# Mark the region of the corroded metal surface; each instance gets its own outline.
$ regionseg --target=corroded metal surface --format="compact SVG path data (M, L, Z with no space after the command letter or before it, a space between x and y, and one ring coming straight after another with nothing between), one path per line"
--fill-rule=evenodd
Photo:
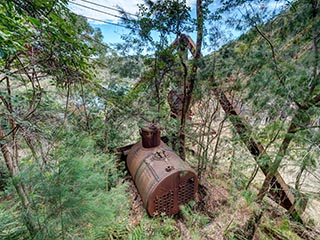
M193 199L198 187L198 180L195 172L187 163L183 161L165 144L161 141L159 146L148 148L144 148L141 141L134 145L130 151L127 158L127 165L133 179L140 194L145 207L150 216L154 216L163 212L164 212L168 215L178 213L179 209L179 206L188 202Z
M142 146L145 148L150 148L155 147L160 145L160 128L157 124L151 123L148 124L140 129L140 134L142 138Z

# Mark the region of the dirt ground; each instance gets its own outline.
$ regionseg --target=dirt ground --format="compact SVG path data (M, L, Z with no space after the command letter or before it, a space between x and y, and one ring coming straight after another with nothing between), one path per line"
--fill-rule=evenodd
M230 176L226 173L216 173L203 176L205 184L200 186L199 194L196 195L196 204L194 210L196 213L205 215L210 218L210 222L203 227L200 231L201 239L216 240L223 240L228 238L226 236L231 234L238 229L244 228L246 224L252 215L255 209L255 205L247 202L240 191L236 190L230 181ZM282 234L273 231L270 227L270 218L274 224L281 226L286 211L271 200L267 200L266 210L263 214L260 225L254 232L253 239L262 239L261 237L269 235L269 238L262 238L265 239L283 239L277 238L277 234ZM132 229L140 224L145 212L141 198L131 178L128 178L131 204L130 217L130 228ZM184 219L178 215L174 217L176 224L176 228L179 229L181 239L193 239L187 224ZM296 227L298 233L292 233L291 239L320 239L320 231L309 231Z

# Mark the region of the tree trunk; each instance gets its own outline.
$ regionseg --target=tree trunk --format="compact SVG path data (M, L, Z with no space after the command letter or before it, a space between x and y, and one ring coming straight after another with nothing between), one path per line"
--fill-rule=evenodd
M194 56L193 63L191 67L191 72L189 76L188 83L186 87L183 104L183 105L180 128L180 151L179 151L181 159L185 160L185 136L186 120L190 107L192 96L193 91L195 84L196 77L197 71L199 68L199 61L202 56L201 55L201 51L203 36L203 26L204 20L203 11L202 0L197 0L196 6L197 18L197 40L194 53L191 49L191 51L193 56Z
M0 145L1 151L11 178L21 203L24 213L23 217L27 228L31 236L34 237L36 234L37 230L36 223L35 223L31 214L31 205L29 200L28 197L26 189L23 183L18 179L20 178L16 178L19 172L18 164L17 161L11 153L10 153L8 145L2 141L5 137L5 135L3 130L0 126L0 140L1 138Z
M65 126L67 124L68 116L69 99L70 97L70 84L71 83L67 82L67 97L65 107L64 118L64 122Z

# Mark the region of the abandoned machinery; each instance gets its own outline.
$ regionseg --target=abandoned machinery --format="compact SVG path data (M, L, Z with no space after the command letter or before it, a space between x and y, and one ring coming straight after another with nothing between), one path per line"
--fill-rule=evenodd
M154 124L149 124L140 130L140 135L142 136L142 140L133 146L130 150L127 157L127 165L130 173L141 196L144 206L151 217L164 213L168 215L179 213L179 206L187 203L193 199L198 187L198 179L195 171L174 152L160 139L160 128Z

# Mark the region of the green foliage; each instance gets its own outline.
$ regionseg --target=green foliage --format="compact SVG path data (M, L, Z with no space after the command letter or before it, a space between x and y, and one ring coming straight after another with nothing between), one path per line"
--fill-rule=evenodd
M139 225L138 225L132 230L130 232L128 236L128 239L131 240L141 240L146 239L147 235L146 237L146 232L142 227L140 223Z
M1 43L0 50L0 66L4 64L4 60L8 59L11 55L16 53L21 50L24 50L26 41L22 38L18 38L22 35L27 36L32 33L28 27L28 22L20 15L17 12L9 1L2 1L0 7L0 39Z
M262 2L267 5L260 9L253 10L252 6L260 1L224 1L223 5L219 11L230 12L240 7L245 7L244 11L234 19L241 18L241 24L253 27L248 33L241 36L238 40L223 46L221 50L215 54L217 84L226 91L230 91L233 97L241 100L241 108L239 109L248 121L252 130L246 137L252 137L264 146L269 157L258 158L259 163L268 166L282 157L285 161L284 168L286 168L288 161L295 166L296 171L303 175L305 170L314 171L317 164L315 159L319 158L319 151L314 148L318 141L313 137L318 136L318 128L316 124L319 113L319 107L309 103L319 95L319 82L315 72L319 72L319 57L316 48L314 34L318 34L318 29L314 25L319 22L319 14L313 14L312 3L307 1L296 1L291 4L283 5L287 10L282 13L276 13L278 17L263 25L265 13L263 8L268 9L268 1ZM246 171L246 163L241 167L239 163L233 170ZM296 124L297 128L288 133L290 123ZM284 139L290 143L283 153ZM296 184L301 179L298 173ZM234 176L238 176L238 172L234 172ZM314 89L310 88L314 82ZM241 156L237 156L237 163ZM234 138L235 142L239 140Z
M294 231L290 225L290 222L288 218L284 217L279 223L276 222L271 219L266 219L266 222L262 224L261 228L265 234L269 237L273 238L275 237L285 239L301 239Z
M171 217L169 217L164 215L162 216L151 219L146 216L144 216L139 225L138 225L129 232L128 239L132 240L155 239L159 240L166 239L179 239L180 235L176 225L176 221Z
M115 54L113 55L104 59L109 71L113 75L118 75L120 78L120 80L127 78L131 79L135 79L140 77L141 76L141 72L144 66L143 62L144 58L143 56L139 57L140 56L133 56L123 57Z
M146 1L144 5L139 5L139 19L136 24L140 25L139 32L141 38L147 40L153 41L151 35L151 31L154 30L160 33L161 38L160 42L165 40L164 36L171 33L178 34L190 30L191 25L190 24L191 17L190 14L190 7L188 7L185 0L181 1L164 0L154 2L150 1Z
M1 20L0 25L0 40L4 43L0 50L1 55L4 60L16 61L18 57L14 55L19 51L19 57L21 62L28 62L28 56L32 58L33 63L37 63L38 71L49 74L55 78L57 84L64 85L67 80L74 82L82 77L89 78L91 74L86 70L89 68L89 57L95 55L102 54L107 51L99 44L102 40L101 30L94 31L84 19L72 14L66 6L66 1L57 1L50 3L46 1L33 1L26 4L10 1L1 2L0 9ZM2 69L5 63L3 60L0 65Z
M186 205L181 206L180 208L181 214L186 223L186 225L190 228L194 228L194 232L197 229L201 229L207 224L210 222L210 218L207 216L197 212L193 211L192 209L195 205L196 204L193 200Z
M1 203L0 204L0 238L4 240L10 240L14 239L18 240L27 239L28 235L27 230L24 226L23 224L17 216L17 212L18 210L16 204L12 204L11 208L9 205L5 206L7 204Z
M125 49L124 54L126 54L127 49L130 48L140 54L145 50L150 51L157 51L165 49L171 44L170 36L177 36L181 33L186 32L191 32L195 26L191 14L191 8L187 5L186 0L176 1L171 0L151 1L144 1L144 4L138 4L139 11L136 18L131 18L124 14L124 23L131 29L130 33L122 37L126 42L123 46L119 45L119 49Z
M256 194L255 194L252 192L247 190L242 193L244 198L246 202L246 205L249 206L254 202L256 198Z
M8 171L2 160L1 156L0 159L0 186L0 190L3 190L5 187L7 183L8 178L9 176Z
M112 155L107 155L95 150L95 143L90 137L83 134L78 134L62 131L58 137L59 141L55 145L55 149L50 155L51 161L41 169L37 163L33 161L32 156L28 156L23 159L21 165L22 172L19 178L26 184L32 187L32 193L31 197L34 208L33 216L37 219L40 229L36 236L37 239L69 239L69 236L78 236L79 239L103 239L109 234L114 235L112 228L118 231L125 231L126 222L128 211L128 205L127 186L120 181L121 177L120 173L114 168L115 161ZM10 234L20 234L17 229L22 227L15 229L9 227Z

